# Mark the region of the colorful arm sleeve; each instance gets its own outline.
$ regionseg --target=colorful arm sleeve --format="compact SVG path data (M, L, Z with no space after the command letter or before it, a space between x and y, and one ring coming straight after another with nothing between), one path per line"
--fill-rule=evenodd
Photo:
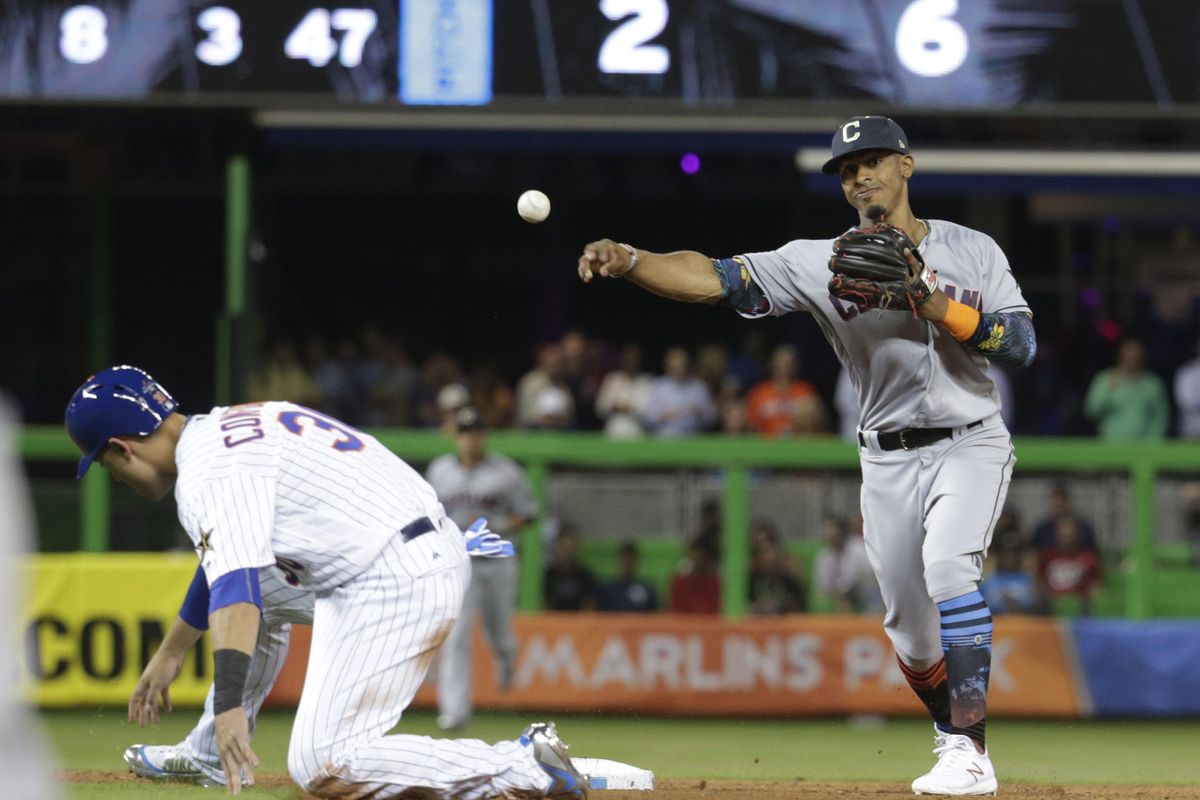
M1023 312L996 312L982 313L975 333L963 343L975 348L991 361L998 363L1027 367L1032 363L1037 349L1036 337L1030 313Z
M739 312L754 315L761 315L767 313L770 307L766 294L753 282L748 268L743 259L737 256L730 258L713 260L713 266L720 280L722 288L722 297L717 304L730 307Z

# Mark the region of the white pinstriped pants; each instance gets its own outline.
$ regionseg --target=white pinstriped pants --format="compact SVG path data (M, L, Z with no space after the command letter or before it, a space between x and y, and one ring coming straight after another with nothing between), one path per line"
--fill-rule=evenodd
M396 535L368 570L342 586L317 594L312 644L308 670L289 745L288 766L291 776L305 791L320 797L391 797L411 788L424 790L420 796L478 800L516 793L543 795L551 779L535 762L531 749L511 740L492 745L479 740L450 740L411 735L385 735L397 724L423 680L437 650L448 635L460 611L471 568L460 530L448 518L436 529L406 543Z
M312 624L315 597L311 591L290 586L276 567L264 567L259 573L263 604L263 612L256 646L243 695L243 701L252 735L257 714L276 681L286 659L292 623ZM215 740L213 708L213 688L210 684L202 716L183 744L199 768L210 781L220 785L226 782Z

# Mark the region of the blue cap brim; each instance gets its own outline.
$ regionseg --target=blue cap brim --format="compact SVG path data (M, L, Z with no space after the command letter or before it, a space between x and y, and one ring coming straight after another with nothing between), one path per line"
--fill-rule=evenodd
M106 441L101 447L92 452L81 457L77 470L76 480L82 479L85 474L101 451L108 445Z

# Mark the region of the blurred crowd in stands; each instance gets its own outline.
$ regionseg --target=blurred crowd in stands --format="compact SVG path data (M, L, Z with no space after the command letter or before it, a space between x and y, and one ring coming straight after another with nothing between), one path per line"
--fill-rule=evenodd
M476 407L490 429L602 431L613 438L666 437L711 432L779 437L830 434L856 439L857 400L846 370L833 381L808 379L800 351L789 343L770 345L763 337L747 336L738 350L717 343L697 347L665 346L659 364L648 364L647 353L639 344L616 345L573 331L536 347L523 374L509 377L487 362L436 351L417 364L401 341L374 328L331 343L312 338L301 346L282 340L270 346L246 387L249 400L288 398L360 426L416 427L452 431L455 412L467 404ZM1050 514L1026 530L1015 512L1007 509L998 520L981 590L995 613L1089 613L1103 584L1103 562L1093 527L1073 509L1066 484L1053 486ZM623 541L617 555L616 578L598 581L580 558L581 531L568 521L557 521L544 577L545 609L719 614L721 609L721 511L709 502L663 595L641 572L638 542ZM763 615L812 611L881 614L883 606L862 539L862 516L826 517L819 547L806 564L769 520L753 522L747 586L748 612ZM1079 409L1101 438L1112 440L1157 440L1171 435L1200 439L1200 357L1183 364L1167 379L1147 368L1145 345L1131 338L1116 345L1114 365L1093 375ZM991 366L1007 423L1015 429L1013 389L1007 372ZM1196 563L1200 565L1200 486L1195 485L1186 504ZM817 385L833 386L824 397Z
M603 431L611 437L677 436L703 432L748 433L774 437L834 433L853 440L858 407L849 375L806 375L801 351L791 343L769 344L763 336L747 335L737 349L716 342L690 349L670 345L650 355L640 344L616 345L572 330L557 340L536 345L523 374L506 375L491 361L436 351L416 362L403 342L372 327L330 343L314 337L301 345L281 340L269 346L245 387L249 400L289 398L359 426L444 427L459 407L469 404L479 409L490 428ZM1077 414L1104 439L1150 440L1172 436L1200 438L1200 358L1189 360L1166 377L1147 368L1145 345L1129 338L1115 347L1115 364L1093 375ZM1009 427L1021 431L1012 382L1005 370L991 365L988 373L996 383Z

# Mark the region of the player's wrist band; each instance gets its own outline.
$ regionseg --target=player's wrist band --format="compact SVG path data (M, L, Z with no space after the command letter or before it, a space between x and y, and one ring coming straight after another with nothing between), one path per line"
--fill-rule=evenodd
M217 715L242 705L244 691L251 660L251 655L235 649L225 648L214 651L214 691L213 714Z
M948 299L946 314L941 324L947 330L959 341L966 341L974 335L981 321L981 315L976 309L952 299Z
M629 268L620 275L624 276L630 273L637 266L639 259L639 255L637 249L626 243L617 243L622 247L628 251L631 259Z

